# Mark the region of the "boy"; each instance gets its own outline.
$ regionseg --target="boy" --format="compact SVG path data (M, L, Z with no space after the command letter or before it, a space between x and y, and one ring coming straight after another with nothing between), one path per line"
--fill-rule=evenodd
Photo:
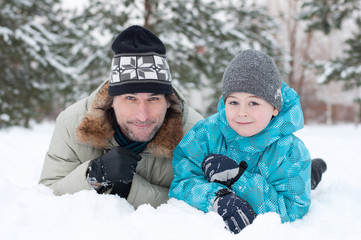
M303 114L297 93L282 82L278 68L269 56L256 50L246 50L234 58L226 68L223 78L223 96L218 105L218 112L206 119L200 121L191 129L175 149L173 156L173 163L174 179L170 188L169 196L182 200L195 207L206 212L212 210L221 215L228 229L234 233L238 233L246 226L252 223L257 214L262 214L268 212L276 212L281 216L282 222L292 221L304 217L310 205L311 180L311 161L309 153L302 141L292 134L303 127Z

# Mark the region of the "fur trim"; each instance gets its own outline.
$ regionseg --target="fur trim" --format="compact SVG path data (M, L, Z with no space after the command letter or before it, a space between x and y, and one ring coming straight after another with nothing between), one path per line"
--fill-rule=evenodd
M76 132L78 140L81 143L90 145L96 148L105 148L108 144L109 140L111 139L114 134L114 131L108 121L105 119L103 110L99 109L99 107L103 106L106 101L108 97L108 83L106 83L100 90L96 95L87 113L78 127Z
M111 125L105 118L104 111L98 108L104 105L108 98L108 83L106 83L96 95L87 113L79 125L76 132L79 143L91 145L96 148L107 148L109 141L114 137L114 131ZM182 118L182 114L176 118L171 118L165 119L155 138L147 146L152 154L157 157L166 157L171 158L173 154L174 149L183 137Z

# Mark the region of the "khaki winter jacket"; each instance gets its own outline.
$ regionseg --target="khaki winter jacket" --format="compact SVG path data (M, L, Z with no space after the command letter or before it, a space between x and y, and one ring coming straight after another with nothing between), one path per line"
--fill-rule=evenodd
M53 189L55 195L62 195L68 193L74 193L83 190L91 190L92 188L87 181L86 174L90 161L104 154L106 149L110 149L118 145L114 138L114 131L108 122L104 120L103 111L98 109L104 102L107 96L108 82L106 81L94 92L88 97L72 105L61 113L57 117L55 128L45 160L39 183L48 186ZM202 116L188 106L181 94L175 89L179 97L183 102L183 117L166 119L153 141L148 144L146 149L141 153L142 159L138 164L129 194L127 199L129 203L136 207L144 203L148 203L155 207L167 201L169 188L173 179L172 162L172 154L175 147L182 138L193 126L197 122L202 119Z

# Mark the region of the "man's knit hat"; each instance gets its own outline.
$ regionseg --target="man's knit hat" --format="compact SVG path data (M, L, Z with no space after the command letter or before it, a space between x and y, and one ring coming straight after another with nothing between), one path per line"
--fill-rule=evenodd
M141 92L167 94L166 95L172 94L173 90L171 82L171 77L169 67L166 58L166 48L160 39L150 31L140 26L131 26L120 33L112 43L112 49L114 53L110 74L109 87L108 94L114 96L129 93L137 93Z
M253 94L263 99L272 105L278 110L280 111L282 107L282 82L280 73L277 67L271 58L267 54L251 49L242 52L234 58L231 61L226 68L223 77L223 96L224 102L230 93L243 92Z

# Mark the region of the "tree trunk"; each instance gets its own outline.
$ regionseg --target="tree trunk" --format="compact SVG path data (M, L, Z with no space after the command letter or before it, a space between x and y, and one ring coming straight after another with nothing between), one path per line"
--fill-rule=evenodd
M151 15L151 0L145 0L144 3L145 7L144 22L144 27L148 29L149 29L150 24L149 20Z
M327 105L326 114L326 124L328 125L332 125L332 104L329 100L326 104L327 104L326 107Z

